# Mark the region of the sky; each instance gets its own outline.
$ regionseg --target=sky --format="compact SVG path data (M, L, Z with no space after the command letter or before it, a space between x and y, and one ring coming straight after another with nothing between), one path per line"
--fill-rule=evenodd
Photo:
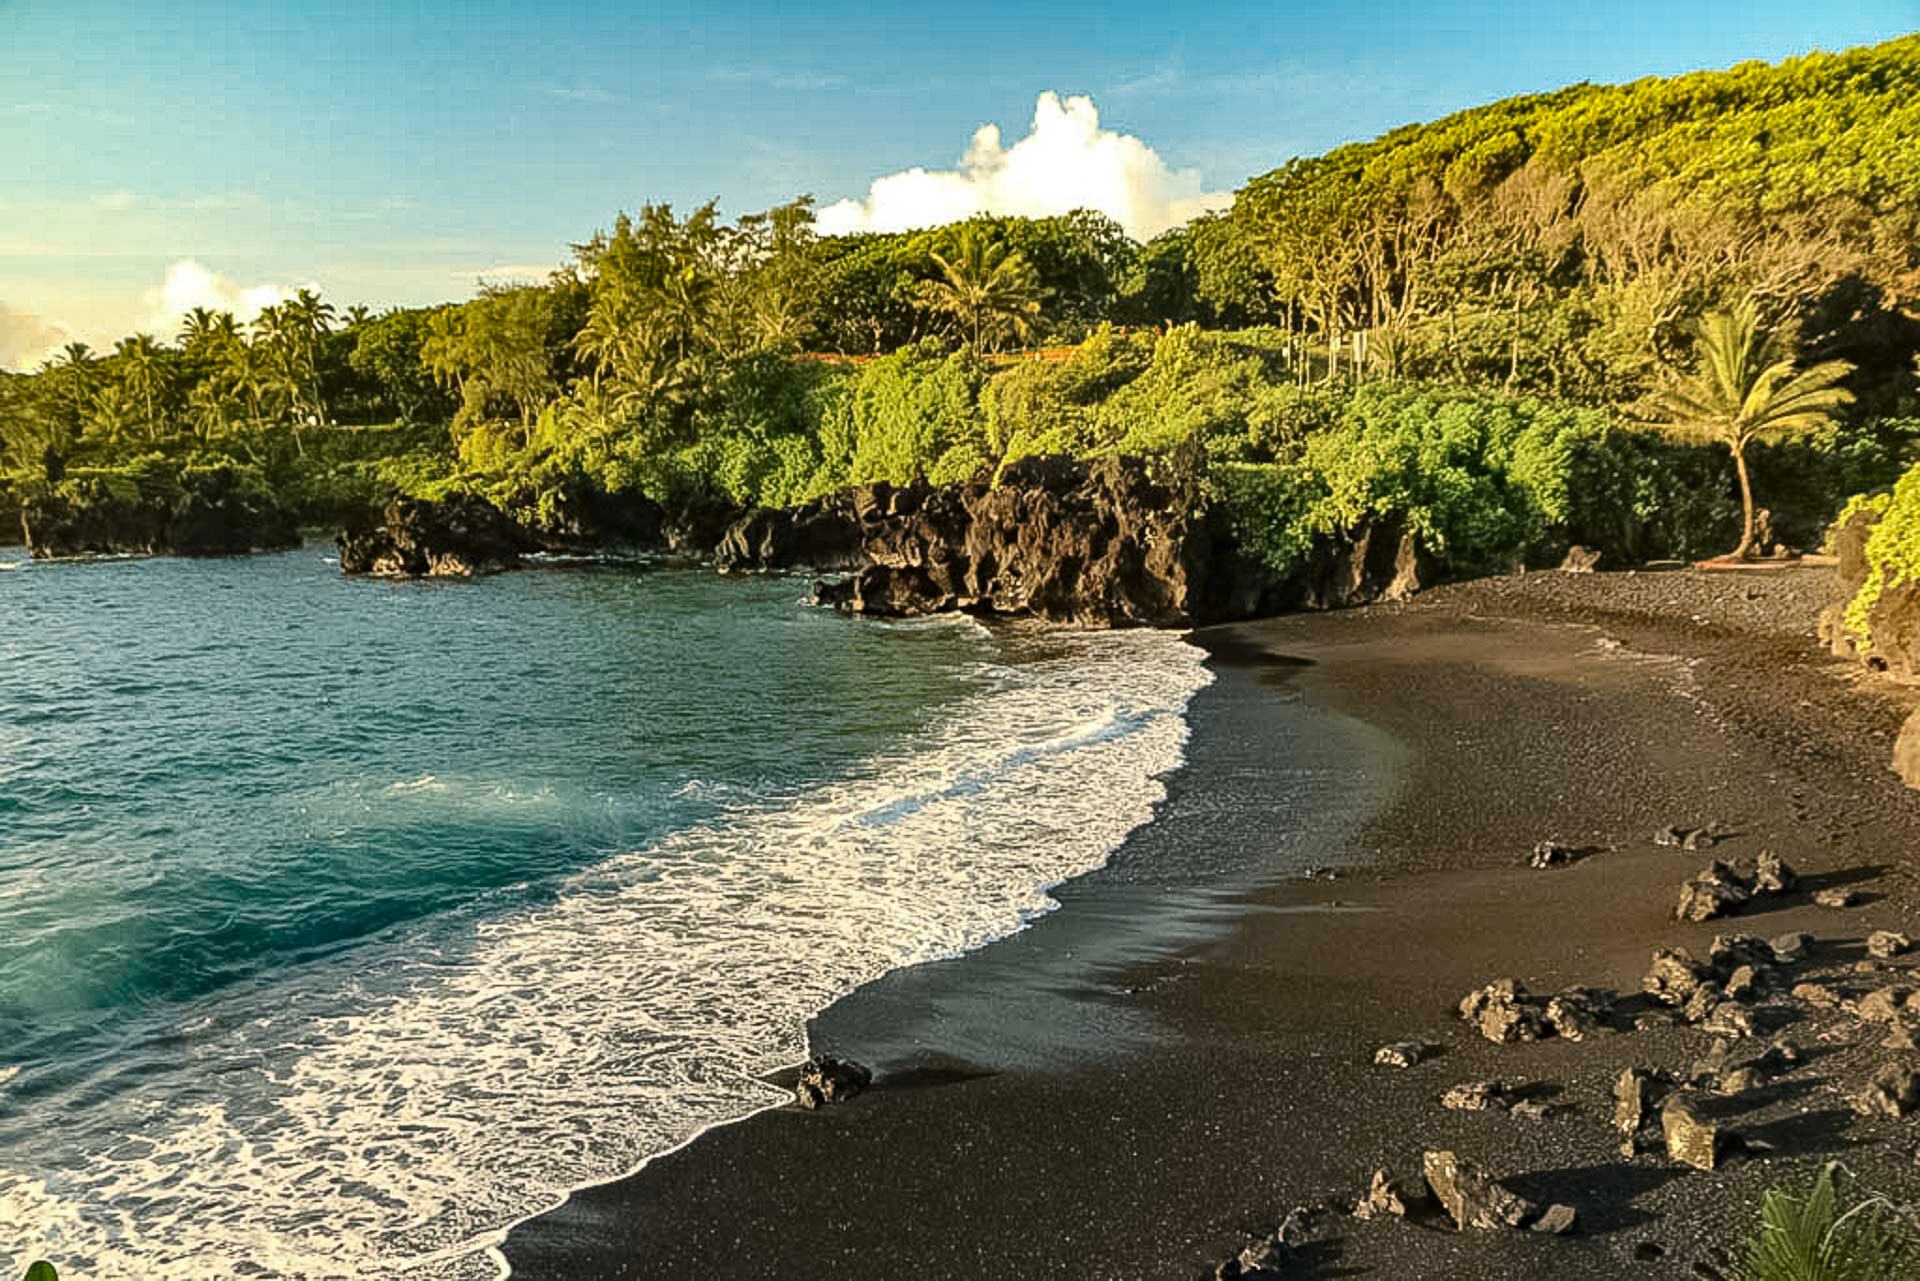
M981 0L967 5L810 3L604 4L534 0L92 3L87 0L0 0L0 367L26 368L70 338L103 346L138 328L168 339L187 306L222 305L245 315L301 286L375 308L469 297L480 279L536 278L619 212L653 200L685 209L715 197L730 216L812 193L825 231L927 225L982 210L1039 214L1099 206L1143 237L1229 200L1235 187L1293 157L1507 95L1583 80L1610 82L1869 43L1920 28L1920 0L1530 2L1471 0L1058 5Z

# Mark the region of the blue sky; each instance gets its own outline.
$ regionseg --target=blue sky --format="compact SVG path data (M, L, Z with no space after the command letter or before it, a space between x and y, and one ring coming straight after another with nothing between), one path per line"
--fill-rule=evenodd
M1163 170L1146 174L1167 217L1296 155L1497 97L1583 79L1611 81L1876 41L1920 27L1920 0L1567 4L1442 0L1418 3L1111 4L1097 7L986 3L954 5L499 3L120 4L0 0L0 363L35 341L70 332L97 342L161 315L173 301L155 294L172 265L191 259L206 271L176 284L185 291L318 282L335 300L379 305L466 296L476 275L498 268L548 266L618 210L653 198L684 206L717 195L732 214L812 191L823 203L866 195L874 178L916 166L953 169L978 125L998 121L1007 147L1028 133L1040 93L1090 96L1105 130L1152 147Z

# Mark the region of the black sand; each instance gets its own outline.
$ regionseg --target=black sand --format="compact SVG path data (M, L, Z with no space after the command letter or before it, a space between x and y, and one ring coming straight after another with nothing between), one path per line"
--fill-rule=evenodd
M1920 802L1884 769L1892 736L1910 699L1823 655L1810 635L1826 576L1812 569L1755 577L1687 573L1503 579L1436 591L1407 606L1283 619L1206 633L1221 679L1195 699L1189 757L1159 814L1103 870L1061 889L1062 909L1020 935L956 961L899 972L852 995L815 1021L814 1046L876 1066L876 1089L820 1114L781 1109L723 1129L514 1231L504 1251L518 1277L1200 1277L1298 1204L1353 1201L1379 1164L1417 1176L1422 1148L1453 1147L1536 1199L1572 1202L1584 1219L1577 1238L1448 1233L1397 1222L1333 1221L1314 1276L1559 1278L1698 1275L1746 1232L1762 1187L1802 1179L1832 1155L1895 1198L1920 1197L1920 1122L1854 1118L1843 1097L1888 1053L1850 1018L1813 1014L1785 1030L1810 1046L1809 1064L1762 1090L1709 1105L1775 1151L1700 1174L1652 1155L1625 1160L1609 1122L1611 1080L1630 1063L1685 1068L1712 1040L1691 1027L1499 1047L1473 1036L1450 1009L1469 988L1507 974L1542 992L1585 983L1636 993L1652 947L1686 944L1702 956L1715 932L1813 930L1817 969L1850 970L1870 928L1914 926ZM1682 926L1669 917L1678 883L1710 858L1652 846L1656 826L1720 818L1739 834L1713 854L1741 858L1772 847L1819 885L1856 883L1868 902L1839 913L1791 895L1736 921ZM1568 1110L1548 1121L1441 1110L1436 1096L1455 1082L1492 1076L1529 1084ZM1373 1048L1410 1035L1443 1044L1442 1055L1405 1072L1374 1067ZM1531 871L1523 858L1544 837L1599 851L1566 869ZM1298 878L1316 864L1343 868L1338 881Z

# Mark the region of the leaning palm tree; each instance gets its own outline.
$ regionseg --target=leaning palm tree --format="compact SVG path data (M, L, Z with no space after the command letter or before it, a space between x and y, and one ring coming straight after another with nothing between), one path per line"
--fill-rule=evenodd
M1756 305L1749 298L1730 311L1708 314L1697 327L1698 368L1689 373L1674 372L1654 399L1657 427L1680 439L1728 447L1740 482L1743 510L1743 533L1733 559L1747 559L1754 552L1755 508L1746 455L1749 444L1769 443L1811 433L1831 422L1837 410L1853 401L1853 394L1840 384L1854 369L1848 361L1833 360L1799 368L1775 335L1762 330Z
M1026 338L1040 316L1042 290L1027 259L1003 241L984 234L978 226L969 223L961 228L953 256L931 255L941 274L939 278L922 282L914 300L917 306L946 316L976 356L996 347L1007 337Z

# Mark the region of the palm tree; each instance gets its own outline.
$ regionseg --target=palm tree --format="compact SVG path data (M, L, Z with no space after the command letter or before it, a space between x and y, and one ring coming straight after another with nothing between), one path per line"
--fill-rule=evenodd
M67 385L67 395L75 432L81 431L86 418L89 401L88 389L93 375L93 354L88 345L82 342L71 342L62 349L59 365L64 374Z
M963 339L977 356L1009 336L1025 338L1040 315L1042 293L1034 273L1024 256L1001 241L984 234L978 226L970 223L961 228L952 259L936 253L931 256L941 272L941 278L922 282L915 299L917 307L947 315Z
M1660 416L1657 425L1679 439L1727 446L1735 463L1743 502L1743 533L1732 558L1747 559L1754 551L1755 508L1746 458L1747 447L1754 442L1773 442L1816 431L1834 419L1835 411L1853 401L1853 394L1840 384L1854 369L1848 361L1824 361L1800 369L1775 336L1761 329L1757 307L1750 298L1731 310L1707 315L1696 328L1699 367L1691 373L1673 372L1654 401Z
M150 440L158 436L156 402L164 397L168 388L165 355L151 335L141 334L120 341L115 348L123 362L127 387L143 406L145 429Z

